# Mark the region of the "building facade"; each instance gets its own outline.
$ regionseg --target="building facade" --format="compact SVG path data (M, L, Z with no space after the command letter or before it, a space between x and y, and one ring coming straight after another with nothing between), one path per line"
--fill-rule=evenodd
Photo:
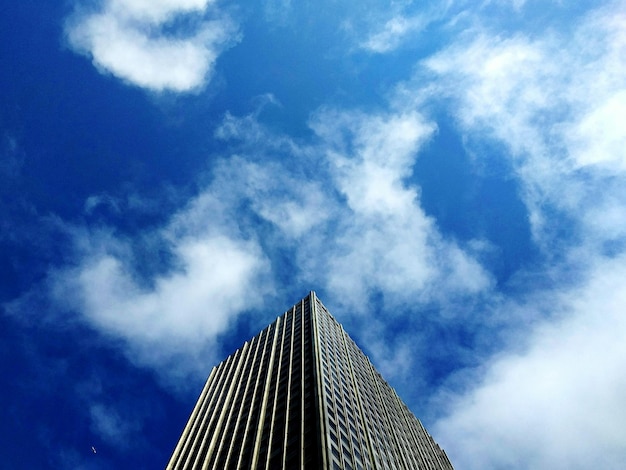
M453 469L444 451L438 446L420 423L315 295L311 293L212 370L166 469L304 469L308 470Z

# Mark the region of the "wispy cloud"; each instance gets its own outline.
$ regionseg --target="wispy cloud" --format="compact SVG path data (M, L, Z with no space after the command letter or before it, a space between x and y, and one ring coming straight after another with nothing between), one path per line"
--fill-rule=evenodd
M223 180L219 185L226 192L251 199L251 208L274 227L293 246L301 279L313 285L321 285L335 304L342 304L356 312L363 310L363 300L380 294L390 307L406 301L436 302L478 292L490 287L490 277L473 255L454 241L442 237L435 223L420 207L419 188L407 182L418 154L437 128L415 111L392 111L370 114L354 111L322 109L310 121L316 136L315 144L300 145L283 136L274 136L247 117L239 119L229 117L217 134L223 138L243 140L243 151L222 170ZM307 165L314 165L315 171L303 172ZM269 161L264 157L272 153L275 157Z
M69 43L73 49L92 58L94 65L100 69L137 86L156 91L186 92L198 89L210 78L217 57L227 46L238 39L235 24L207 0L186 0L181 2L166 0L153 1L135 0L104 0L99 10L86 12L81 7L67 20L66 31ZM175 21L186 26L176 28L172 27Z
M122 418L117 411L112 407L107 406L101 403L95 403L90 405L89 410L92 431L104 441L112 445L124 447L129 447L132 438L131 436L139 431L141 426L139 423L133 423L128 417Z
M419 152L436 130L435 125L416 112L399 110L393 112L367 115L356 112L321 112L312 123L313 128L322 140L321 149L329 164L330 174L337 192L345 198L332 239L326 243L326 263L323 269L327 278L327 290L354 309L373 293L380 292L390 304L418 299L427 302L438 298L437 292L445 292L448 297L481 291L489 286L489 277L471 254L461 249L454 240L445 240L440 234L435 221L426 215L420 205L419 188L407 182Z
M382 28L369 36L361 45L362 48L376 53L385 53L395 49L412 34L418 33L428 24L428 20L423 16L417 16L409 17L400 14L386 21Z
M456 33L461 25L476 25L485 23L498 22L503 16L520 15L526 3L526 0L489 0L482 2L470 2L463 0L448 0L446 1L427 1L416 4L412 2L393 2L385 4L380 10L380 4L372 5L367 14L361 21L361 27L355 32L360 36L359 45L361 49L378 54L388 54L406 47L416 48L421 43L427 44L430 40L425 38L425 34L439 36L446 36L450 33Z
M496 35L482 30L471 30L458 42L423 63L435 75L431 87L413 93L450 103L469 150L483 165L503 157L511 163L512 175L520 181L537 245L543 248L547 263L543 269L551 284L517 300L494 307L497 314L510 316L512 305L522 301L521 313L533 321L525 325L520 322L507 347L446 398L441 406L450 413L436 425L436 432L456 464L465 468L619 468L626 457L626 435L623 430L625 404L623 373L625 352L621 340L626 334L624 319L624 247L626 231L626 199L623 193L626 130L615 121L622 112L626 73L625 4L618 2L591 13L577 22L573 34L562 35L555 31L531 37L521 33ZM500 144L489 148L484 142Z
M457 103L456 115L470 138L486 135L506 145L508 150L504 156L510 160L523 185L525 201L529 209L536 239L543 245L551 242L547 206L583 221L610 199L619 198L614 176L623 174L626 155L621 144L626 134L614 119L623 109L626 66L626 38L624 32L625 18L623 6L617 4L589 15L579 25L573 37L560 35L554 32L532 39L522 34L494 37L480 31L424 62L427 68L436 73L436 85L429 91L436 97L451 96ZM594 227L588 227L587 236L602 236ZM594 193L599 186L604 186L604 195Z

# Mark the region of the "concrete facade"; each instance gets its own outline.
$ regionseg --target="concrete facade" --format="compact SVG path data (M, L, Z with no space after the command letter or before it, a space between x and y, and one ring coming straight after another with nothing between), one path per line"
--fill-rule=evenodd
M406 469L449 470L453 468L446 455L348 335L312 292L212 370L166 469L260 469L353 470Z

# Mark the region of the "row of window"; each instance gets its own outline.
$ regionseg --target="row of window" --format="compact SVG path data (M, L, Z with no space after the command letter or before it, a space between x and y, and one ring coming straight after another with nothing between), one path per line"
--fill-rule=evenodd
M395 392L375 369L369 360L322 305L318 303L317 318L323 386L324 403L327 415L329 459L336 468L370 468L369 461L373 460L377 469L422 468L427 461L430 465L426 468L451 468L447 460L439 462L438 455L444 455L415 417L401 401Z
M289 459L293 461L294 449L299 458L302 415L302 398L300 378L302 367L302 357L301 348L305 346L302 336L302 315L301 306L285 313L282 317L220 363L210 378L206 395L196 406L198 413L192 425L192 431L177 461L176 468L194 468L197 463L208 460L209 468L224 468L238 463L247 468L251 463L258 426L263 418L263 427L259 441L260 455L263 466L267 460L270 468L281 467L284 444L290 445ZM269 370L272 347L275 343L273 370ZM265 412L262 417L263 396L268 396L265 406ZM211 439L217 443L207 456ZM298 406L287 402L287 397L297 400ZM298 379L289 383L290 373ZM269 443L270 433L273 439ZM273 451L268 455L268 448Z

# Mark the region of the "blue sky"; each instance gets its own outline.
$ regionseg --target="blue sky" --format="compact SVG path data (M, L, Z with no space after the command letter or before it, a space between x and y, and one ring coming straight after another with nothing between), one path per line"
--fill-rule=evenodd
M210 368L310 291L314 290L461 469L618 469L626 459L626 190L626 4L622 2L456 1L235 2L198 0L25 0L3 4L0 47L0 364L4 404L0 421L0 453L11 468L90 469L164 467Z

